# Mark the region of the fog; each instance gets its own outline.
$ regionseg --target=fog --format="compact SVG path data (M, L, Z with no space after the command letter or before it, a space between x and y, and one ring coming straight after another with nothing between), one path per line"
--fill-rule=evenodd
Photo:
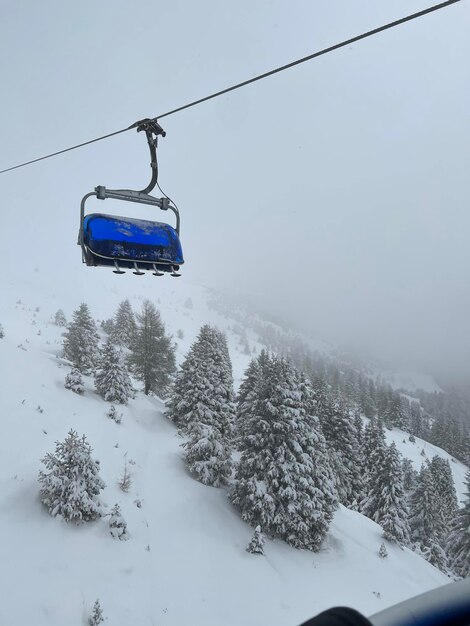
M463 2L207 103L160 120L167 133L159 147L160 185L180 206L186 266L177 288L184 290L184 281L227 287L255 296L261 305L316 336L404 367L459 378L470 376L470 213L469 209L470 117L470 4ZM17 2L1 1L0 40L1 70L0 169L127 126L139 119L158 114L336 42L430 5L420 0L328 0L149 1ZM56 293L72 289L76 300L99 296L105 270L90 270L81 265L77 239L79 199L96 186L143 188L150 176L145 138L134 131L1 176L3 277L11 282L39 268L38 279L53 284ZM124 280L140 280L146 297L158 297L157 280L127 276ZM129 215L147 217L132 206ZM109 271L109 282L123 280Z

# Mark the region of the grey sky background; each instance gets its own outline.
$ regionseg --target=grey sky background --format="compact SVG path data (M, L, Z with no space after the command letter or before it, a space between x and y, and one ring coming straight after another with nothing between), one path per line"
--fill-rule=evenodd
M449 8L162 121L168 136L159 143L160 184L181 208L182 241L187 263L180 289L188 281L233 288L256 295L262 304L317 335L406 366L443 374L470 376L470 214L469 210L470 116L470 2L466 0ZM126 126L143 117L151 116L432 4L418 0L240 0L236 2L198 1L26 1L0 0L0 54L1 64L0 169ZM36 278L46 288L76 299L99 298L105 283L140 280L143 295L158 297L158 281L122 276L81 266L77 239L79 199L96 186L142 188L150 174L145 137L131 132L0 177L2 202L3 277L12 283L39 268ZM132 206L130 215L150 216Z

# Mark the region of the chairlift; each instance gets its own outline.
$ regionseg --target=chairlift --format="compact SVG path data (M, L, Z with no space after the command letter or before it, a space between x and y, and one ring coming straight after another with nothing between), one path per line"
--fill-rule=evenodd
M82 261L88 266L101 266L112 267L115 274L123 274L128 269L138 276L150 270L154 276L162 276L167 273L174 277L180 276L179 270L184 261L179 237L180 229L179 211L168 197L157 198L149 195L157 184L158 174L158 167L156 155L158 136L164 137L166 133L155 120L147 119L132 125L139 131L145 131L151 155L152 178L148 186L141 191L129 190L110 190L103 186L97 186L94 191L86 194L81 201L80 216L80 226L78 242L82 250ZM174 228L168 224L159 222L139 219L132 217L122 217L101 213L92 213L85 215L86 201L93 195L99 200L112 199L154 206L164 211L170 210L175 214L176 224Z

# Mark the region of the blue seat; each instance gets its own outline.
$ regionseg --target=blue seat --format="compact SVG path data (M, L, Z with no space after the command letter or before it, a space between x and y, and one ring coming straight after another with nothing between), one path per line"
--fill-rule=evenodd
M92 265L114 265L117 260L120 266L132 268L136 262L138 267L147 269L155 264L159 270L168 271L184 263L180 240L176 230L167 224L145 220L114 216L105 214L91 214L84 217L83 228L83 242L91 256L87 261L92 261Z

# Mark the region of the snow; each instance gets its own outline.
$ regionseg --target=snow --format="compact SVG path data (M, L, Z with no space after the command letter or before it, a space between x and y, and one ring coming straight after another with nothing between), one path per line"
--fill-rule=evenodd
M81 296L80 288L65 281L57 288L63 299L32 277L4 285L0 307L0 319L6 335L0 342L1 401L0 472L0 585L2 592L0 623L45 626L84 624L98 597L105 617L112 626L166 625L226 626L295 626L323 609L336 605L350 605L369 615L416 594L449 582L448 578L411 551L387 543L388 558L382 559L377 555L382 541L380 526L359 514L341 507L336 514L320 554L296 550L279 541L266 540L264 556L248 554L245 549L254 533L229 503L226 490L207 487L194 480L184 468L182 447L174 426L162 414L162 401L140 395L119 409L123 416L121 425L105 417L109 406L95 392L92 378L84 377L85 392L82 397L64 388L65 375L71 369L58 358L63 330L49 322L57 309L63 307L68 319L81 300L87 300L94 318L109 318L121 300L128 296L135 309L148 294L148 285L135 286L135 278L118 283L103 272L101 295L90 300ZM40 502L37 478L41 459L72 428L86 435L101 463L100 474L107 486L100 497L109 511L117 502L128 525L129 541L114 541L109 532L108 517L82 526L68 525L59 519L50 517ZM234 323L208 308L205 288L181 282L176 289L169 281L160 284L153 297L170 332L184 331L184 340L177 340L179 360L194 340L202 323L209 322L226 331ZM422 460L420 453L447 455L430 444L402 442L406 435L394 430L386 434L419 467ZM243 354L237 334L227 332L235 379L238 384L251 356ZM133 481L128 493L123 493L117 485L126 457ZM459 463L451 463L460 494L464 468ZM249 346L261 347L248 330ZM189 296L194 303L193 310L183 306Z

